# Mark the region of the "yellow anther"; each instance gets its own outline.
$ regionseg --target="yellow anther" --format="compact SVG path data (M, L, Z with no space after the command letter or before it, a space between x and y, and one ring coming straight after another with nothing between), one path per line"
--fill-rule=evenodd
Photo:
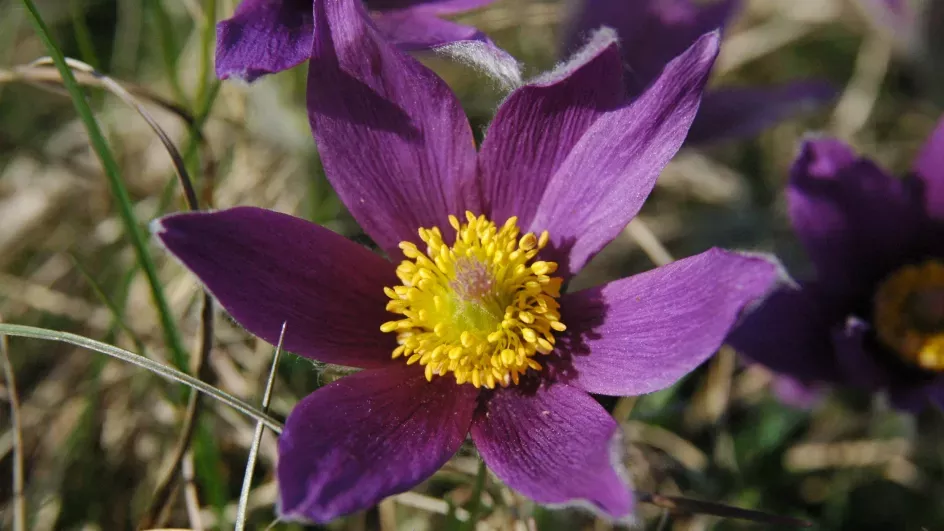
M417 233L425 246L425 253L412 242L402 242L399 247L407 258L395 269L401 285L384 288L389 300L386 309L401 316L400 320L382 323L381 331L396 333L399 346L393 351L393 358L405 358L407 363L423 365L427 380L451 372L457 383L491 388L519 383L521 375L530 370L540 370L542 365L533 359L537 354L549 354L554 348L554 333L567 329L560 321L558 298L563 279L549 276L558 269L555 262L532 261L549 242L548 232L521 234L514 216L499 226L483 217L466 211L463 219L449 215L449 224L455 232L454 245L446 245L439 227L417 229Z
M535 262L531 265L531 269L534 274L540 276L547 275L554 272L557 268L557 264L552 262L539 261Z
M537 244L538 240L532 233L528 233L520 239L519 244L519 248L524 250L529 251L535 248Z
M528 328L524 328L520 331L525 340L529 343L535 343L537 340L537 336L533 329Z

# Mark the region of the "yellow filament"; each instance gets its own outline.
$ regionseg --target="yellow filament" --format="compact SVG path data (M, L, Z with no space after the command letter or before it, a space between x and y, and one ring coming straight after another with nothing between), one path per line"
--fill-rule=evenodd
M501 227L481 216L466 212L466 223L453 216L448 219L456 233L455 242L450 246L445 243L439 228L419 228L419 236L426 245L425 254L412 242L401 242L400 247L406 257L395 270L402 284L384 290L389 299L386 309L403 317L381 325L382 332L397 333L398 346L391 356L424 366L427 380L451 372L458 384L470 383L476 387L494 388L518 383L520 376L530 369L540 370L542 366L535 358L537 354L547 355L554 349L555 333L567 329L560 319L558 301L562 278L549 276L559 267L554 262L532 261L549 240L548 233L520 235L516 217L509 218Z
M923 296L940 302L944 296L944 264L936 261L929 261L922 264L903 267L893 273L879 286L874 299L874 323L877 337L907 361L927 370L944 372L944 314L936 304L921 304Z

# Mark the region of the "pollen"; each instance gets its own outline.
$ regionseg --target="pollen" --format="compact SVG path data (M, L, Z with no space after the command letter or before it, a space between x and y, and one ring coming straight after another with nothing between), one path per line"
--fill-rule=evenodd
M560 319L559 302L562 278L552 276L559 266L554 262L534 260L538 253L548 245L549 236L546 231L538 236L532 233L521 235L515 216L500 226L482 216L466 212L464 223L454 216L448 218L455 233L454 244L448 245L438 227L419 229L419 235L426 247L425 252L412 242L401 242L399 246L406 257L395 270L402 285L384 288L389 300L385 309L401 317L381 325L382 332L396 333L398 344L391 357L424 366L427 380L451 373L457 383L489 388L518 384L521 376L529 370L539 370L543 367L535 358L551 354L555 345L555 333L567 329Z
M944 262L928 261L921 264L903 267L888 276L879 287L874 298L874 325L878 338L905 360L928 371L944 371Z

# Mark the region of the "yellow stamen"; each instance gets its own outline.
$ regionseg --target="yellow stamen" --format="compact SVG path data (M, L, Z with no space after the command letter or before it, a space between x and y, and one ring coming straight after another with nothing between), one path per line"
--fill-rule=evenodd
M928 261L922 264L900 268L883 281L875 295L874 304L874 324L878 338L907 361L929 371L944 371L944 262Z
M540 370L542 365L533 359L538 354L547 355L553 350L555 339L553 333L567 330L560 318L558 299L563 280L559 277L550 277L558 268L555 262L531 261L549 242L549 233L520 235L516 217L509 218L501 227L481 216L466 212L464 223L452 215L448 221L456 233L454 245L447 246L438 227L420 228L419 234L426 247L425 255L414 243L402 242L399 246L407 258L395 270L402 285L383 289L390 300L386 310L404 317L381 324L381 332L396 332L399 345L391 356L424 366L427 380L452 372L457 384L470 383L476 387L494 388L518 383L521 375L530 369Z

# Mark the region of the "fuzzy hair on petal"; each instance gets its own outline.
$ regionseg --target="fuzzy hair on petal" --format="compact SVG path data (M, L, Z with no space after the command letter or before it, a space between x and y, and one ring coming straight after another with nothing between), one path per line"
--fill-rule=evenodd
M523 85L521 65L513 56L489 42L466 40L435 47L433 51L474 69L486 75L504 91L510 91Z
M529 84L542 85L554 83L569 76L578 68L583 65L592 57L598 54L607 47L619 42L618 35L614 29L607 27L602 27L592 33L585 44L567 60L560 63L551 70L533 79Z

